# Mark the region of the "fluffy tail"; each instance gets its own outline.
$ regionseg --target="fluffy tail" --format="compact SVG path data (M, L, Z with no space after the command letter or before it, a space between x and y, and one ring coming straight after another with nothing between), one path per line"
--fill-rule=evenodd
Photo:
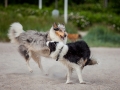
M93 65L98 64L97 60L96 60L92 58L90 58L86 63L85 65Z
M20 23L16 22L12 24L11 24L9 29L8 32L8 36L11 41L11 43L17 43L16 37L17 37L22 33L24 32L23 27Z

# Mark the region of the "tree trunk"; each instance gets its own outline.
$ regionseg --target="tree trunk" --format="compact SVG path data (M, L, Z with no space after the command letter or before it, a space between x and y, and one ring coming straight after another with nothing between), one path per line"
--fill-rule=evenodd
M5 0L5 7L9 6L8 5L8 0Z
M59 8L58 7L58 0L55 0L55 9Z
M108 4L108 0L104 0L104 7L107 8Z

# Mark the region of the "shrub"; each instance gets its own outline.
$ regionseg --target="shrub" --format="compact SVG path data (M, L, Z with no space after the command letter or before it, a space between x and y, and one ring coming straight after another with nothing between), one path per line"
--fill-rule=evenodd
M69 17L68 20L72 22L74 22L72 23L76 25L74 26L77 26L79 30L83 30L85 27L90 25L90 23L88 19L83 15L79 15L79 13L76 14L76 16L73 12L71 13L70 13L68 17Z
M105 24L112 27L114 30L120 33L120 17L115 14L103 13L95 13L88 11L79 11L81 12L72 13L74 12L69 13L69 19L68 17L69 21L70 21L74 23L76 27L77 26L79 28L81 29L79 30L84 30L87 28L85 27L91 26L95 24Z
M9 28L10 24L14 22L19 22L23 25L23 29L26 30L32 30L45 31L49 31L49 30L54 22L63 23L64 21L63 22L63 17L61 14L60 17L56 18L54 18L51 16L51 12L45 9L40 10L37 8L36 7L32 8L21 6L9 6L8 8L4 8L1 5L0 8L3 8L0 12L0 23L1 21L0 26L0 41L8 41L7 33ZM74 25L70 22L67 22L69 23L65 25L66 27L67 32L74 33L78 32L77 31L77 30Z
M85 41L88 42L90 46L115 46L120 47L120 34L114 32L110 30L109 30L106 28L102 26L97 26L95 27L90 29L88 33L84 38Z

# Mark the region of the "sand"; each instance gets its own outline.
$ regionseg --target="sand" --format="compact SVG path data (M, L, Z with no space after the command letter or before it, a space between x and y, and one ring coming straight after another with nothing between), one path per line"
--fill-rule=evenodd
M18 52L17 49L17 45L12 44L8 43L2 43L1 41L0 46L0 90L120 90L120 48L105 48L101 47L97 48L96 47L90 48L92 53L92 56L97 59L97 60L99 63L98 65L88 66L87 66L84 68L82 73L83 79L86 83L87 84L80 84L77 77L76 72L73 72L71 79L73 82L73 84L65 84L66 80L65 76L66 72L66 68L59 62L49 58L46 58L42 57L42 64L44 69L47 74L50 74L47 76L43 75L42 73L35 62L31 59L30 61L30 65L33 70L33 74L29 72L25 61Z

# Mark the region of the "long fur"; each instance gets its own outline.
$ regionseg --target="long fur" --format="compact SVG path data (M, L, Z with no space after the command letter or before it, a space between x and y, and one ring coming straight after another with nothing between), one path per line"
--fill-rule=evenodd
M29 30L25 32L23 29L23 27L20 23L16 22L12 24L11 24L9 29L8 32L8 36L12 43L17 43L19 45L18 50L22 56L23 56L26 61L29 71L32 72L32 70L29 65L29 61L31 58L32 57L33 59L38 65L42 71L43 71L41 63L40 56L49 57L49 49L46 45L46 42L52 40L58 41L61 42L66 43L67 39L67 37L64 37L65 31L65 26L60 24L58 26L55 22L53 25L50 30L51 31L45 32L40 32L33 30ZM63 34L62 39L57 35L54 33L57 32L53 29L58 28L59 30L57 31L62 30Z
M66 44L66 45L60 42L53 41L49 41L46 43L48 47L49 47L51 52L50 55L51 57L55 59L58 58L59 58L58 61L62 62L67 68L67 79L66 83L70 83L71 82L70 79L71 74L73 69L75 69L78 75L79 80L81 84L82 83L83 84L84 82L82 78L82 72L81 74L83 67L84 69L84 66L88 65L92 65L97 64L97 61L96 60L92 60L90 57L90 51L89 47L85 41L79 41L72 43L70 43ZM61 52L60 51L63 46L63 48Z
M20 35L20 34L24 32L23 27L20 23L16 22L17 23L14 23L10 25L10 29L8 31L8 36L11 41L11 43L16 43L16 39L14 39Z

